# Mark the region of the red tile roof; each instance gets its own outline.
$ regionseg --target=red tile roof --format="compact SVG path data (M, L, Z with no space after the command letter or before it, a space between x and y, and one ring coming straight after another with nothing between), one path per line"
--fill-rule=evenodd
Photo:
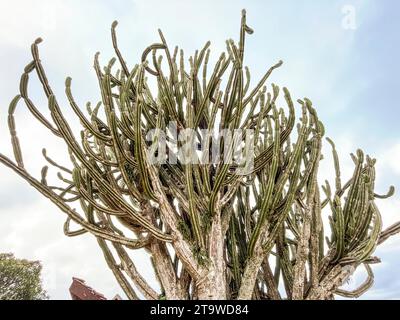
M84 280L74 277L72 279L73 281L69 289L72 299L73 300L107 300L105 296L91 288L90 286L86 285Z

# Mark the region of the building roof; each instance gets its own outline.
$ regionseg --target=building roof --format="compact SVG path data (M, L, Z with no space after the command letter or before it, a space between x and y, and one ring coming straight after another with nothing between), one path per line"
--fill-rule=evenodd
M86 285L84 280L74 277L71 279L73 280L69 290L72 300L107 300L106 297L102 294L96 291L92 288L90 286Z

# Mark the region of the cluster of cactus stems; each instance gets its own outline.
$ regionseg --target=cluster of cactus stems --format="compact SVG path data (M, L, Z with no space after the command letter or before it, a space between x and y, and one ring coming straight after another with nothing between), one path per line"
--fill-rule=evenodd
M281 61L270 68L254 88L250 90L250 72L243 64L246 35L254 32L246 23L246 14L243 10L238 44L231 40L226 41L227 52L221 54L210 74L209 69L210 42L189 58L189 70L182 50L170 51L160 30L160 43L151 44L143 53L141 62L130 69L118 49L114 22L111 29L113 46L117 55L102 69L96 53L94 63L102 100L93 109L88 102L86 116L75 101L71 91L71 78L66 79L65 90L70 106L82 125L80 137L75 136L66 120L46 77L38 52L39 39L32 44L33 61L26 66L20 82L20 94L10 103L8 120L15 162L0 153L0 162L12 169L64 212L67 216L64 228L65 235L74 237L88 232L95 236L109 267L128 298L165 299L333 299L335 294L356 298L370 288L374 280L370 264L380 262L373 254L375 247L400 230L399 222L383 231L380 213L375 203L375 198L387 198L395 192L392 186L387 196L374 193L375 161L359 150L352 157L355 167L353 176L344 184L341 178L339 159L333 142L327 139L332 148L336 176L334 189L327 183L320 188L317 179L324 133L324 129L310 100L305 98L294 103L288 90L282 89L287 107L278 107L279 86L274 85L269 89L266 83L273 70L282 65ZM150 164L146 155L147 143L144 136L151 128L168 131L167 124L172 121L176 123L178 129L253 129L255 138L254 167L246 174L236 174L237 167L231 163L205 164ZM70 168L58 164L43 150L44 159L58 171L59 186L48 185L46 177L49 166L43 166L40 180L26 171L13 114L21 100L36 119L67 145L69 152ZM160 289L152 288L140 273L129 252L142 248L149 253ZM50 117L44 115L28 96L28 78L35 71L47 97ZM355 291L346 291L340 288L361 264L367 270L367 280ZM329 217L330 231L324 230L323 215ZM156 80L157 90L150 89L149 76ZM78 230L70 230L71 221L80 226ZM118 61L121 68L113 73L113 65ZM301 114L296 128L296 112ZM162 68L162 57L166 57L167 63Z

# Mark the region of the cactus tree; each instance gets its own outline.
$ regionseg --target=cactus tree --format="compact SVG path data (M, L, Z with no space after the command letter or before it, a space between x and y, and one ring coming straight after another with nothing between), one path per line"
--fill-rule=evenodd
M281 61L270 68L254 88L250 89L250 73L243 63L246 36L254 31L246 24L246 13L242 12L239 41L227 40L225 49L213 67L209 68L210 42L186 61L182 50L170 50L160 30L160 41L145 49L140 62L130 69L119 50L115 31L118 22L112 23L111 34L116 56L102 69L96 53L94 64L102 99L94 108L87 104L87 114L77 105L72 94L70 77L65 81L65 91L71 108L81 123L80 135L72 131L64 115L67 110L59 105L47 79L38 51L39 38L32 45L32 61L26 67L20 81L20 92L10 104L8 120L15 162L0 153L0 162L14 171L57 206L66 216L64 233L72 237L89 232L95 237L109 267L128 298L174 299L332 299L334 295L359 296L372 286L373 275L370 265L380 261L373 254L375 247L400 230L400 223L383 231L381 216L374 199L390 197L395 190L391 187L388 195L379 195L374 192L375 160L358 150L352 157L355 167L353 176L342 182L337 153L333 142L327 139L333 153L335 184L319 186L317 177L324 137L324 128L310 100L305 98L294 103L288 89L265 85L273 70L281 66ZM43 150L44 159L59 172L60 186L49 185L46 178L48 167L44 165L40 179L32 176L25 168L13 114L20 101L24 103L32 115L53 134L67 145L70 166L59 165ZM47 98L50 117L45 117L30 98L27 89L29 75L35 71ZM154 288L143 278L130 252L142 249L149 254L160 289ZM183 133L194 132L191 138L196 150L191 152L192 160L202 151L218 149L213 161L186 161L188 157L179 157L176 150L188 144ZM367 279L358 289L349 292L340 288L359 266L365 267ZM224 156L238 153L234 146L239 146L251 165L226 160ZM223 130L239 132L235 139L224 138L219 140L202 132L219 132ZM160 157L165 155L164 161L154 161L155 156ZM113 65L117 62L121 68L115 71ZM175 127L179 140L172 132ZM149 141L148 132L154 133Z

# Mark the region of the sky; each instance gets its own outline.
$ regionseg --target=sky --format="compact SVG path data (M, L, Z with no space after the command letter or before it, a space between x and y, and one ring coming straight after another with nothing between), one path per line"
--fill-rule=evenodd
M400 87L399 41L400 19L400 3L396 0L310 0L224 1L100 0L16 0L0 1L0 152L11 157L12 153L7 125L8 104L18 92L19 80L25 66L31 61L30 44L40 36L44 41L40 46L41 59L59 102L68 111L67 101L64 96L64 80L71 75L74 97L82 105L87 101L97 102L100 98L93 66L94 52L101 51L101 62L106 63L113 55L110 32L111 22L118 20L118 35L120 47L130 67L139 61L143 49L158 40L157 28L161 28L170 46L178 45L188 54L203 46L207 40L211 41L212 59L216 59L224 48L226 39L238 37L241 9L246 7L248 24L256 31L246 41L245 61L252 73L252 83L256 82L271 65L282 59L285 63L270 78L275 84L288 87L294 97L311 99L325 125L327 134L336 142L344 177L351 177L352 165L349 154L359 148L377 159L377 193L386 193L390 185L400 187L400 133L398 122L400 114L397 93ZM107 266L94 238L88 235L72 238L65 237L62 230L65 217L56 207L8 169L0 165L0 252L13 252L17 257L43 261L44 286L52 299L70 299L68 289L73 276L85 279L89 285L111 298L117 293L123 295ZM65 148L38 125L21 103L16 113L17 127L28 170L39 176L44 162L40 152L44 146L55 159L64 160ZM375 284L363 299L400 299L400 236L386 241L376 252L383 262L373 266ZM392 199L377 202L386 227L400 219L400 198L397 193ZM29 86L30 95L40 109L46 114L47 105L36 79L32 77ZM320 175L333 181L329 147L325 145L323 151L327 158L321 162ZM146 257L139 252L135 260L148 279L154 283ZM363 282L364 273L358 271L350 281L350 286ZM77 121L66 110L68 120Z

